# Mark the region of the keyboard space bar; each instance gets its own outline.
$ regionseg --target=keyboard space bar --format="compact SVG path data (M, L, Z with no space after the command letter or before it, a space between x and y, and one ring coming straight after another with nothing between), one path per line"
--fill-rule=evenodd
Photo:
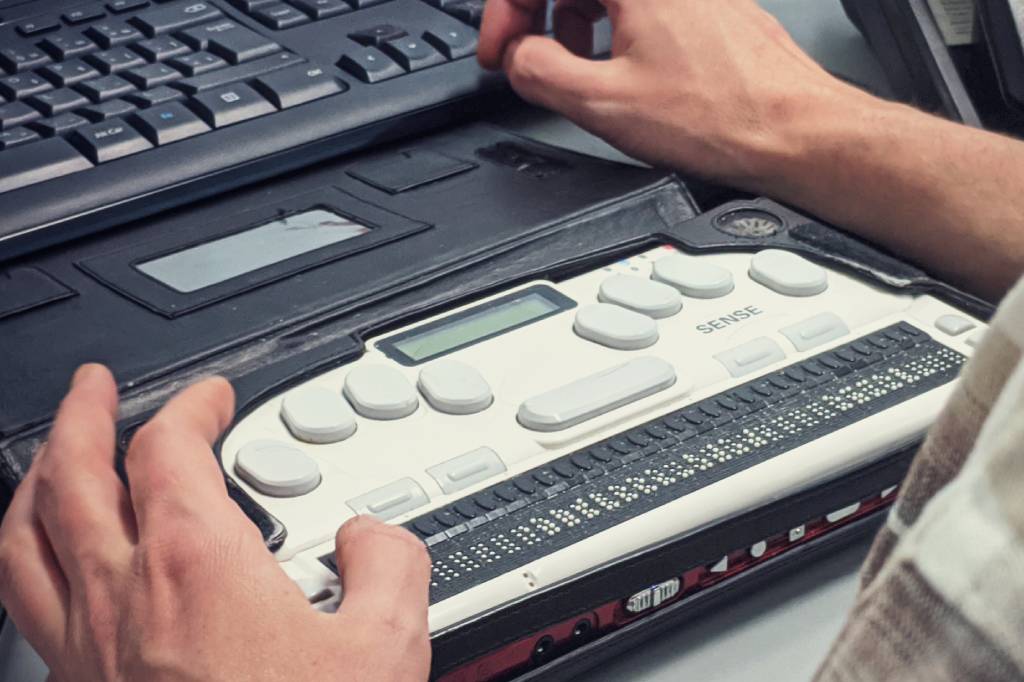
M62 138L52 138L46 140L17 147L0 152L0 194L50 179L91 168L93 164Z

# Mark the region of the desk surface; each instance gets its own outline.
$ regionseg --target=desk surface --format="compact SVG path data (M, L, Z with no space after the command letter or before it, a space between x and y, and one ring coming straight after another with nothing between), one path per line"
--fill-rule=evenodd
M729 682L756 679L781 680L809 680L841 626L856 591L856 573L869 545L866 539L780 580L770 587L705 617L698 622L655 639L646 646L588 676L590 682L609 682L627 679L642 682L693 680ZM761 4L778 16L800 44L832 72L883 93L888 91L883 72L843 13L839 0L761 0ZM501 116L497 122L541 140L596 155L625 161L621 154L564 120L546 113L527 110ZM42 682L46 672L28 648L8 627L0 636L0 680Z

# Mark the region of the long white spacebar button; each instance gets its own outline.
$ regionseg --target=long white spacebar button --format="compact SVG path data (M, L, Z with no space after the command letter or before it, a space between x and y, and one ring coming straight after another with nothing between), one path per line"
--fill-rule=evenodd
M673 366L661 359L652 357L641 357L616 367L571 383L527 400L521 404L517 417L523 426L534 431L551 432L562 430L583 422L666 389L676 384L676 374Z

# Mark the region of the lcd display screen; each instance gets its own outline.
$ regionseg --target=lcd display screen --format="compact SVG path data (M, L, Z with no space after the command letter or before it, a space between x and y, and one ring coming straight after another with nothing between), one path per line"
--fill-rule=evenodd
M136 268L144 274L181 293L190 293L325 247L356 238L369 232L371 228L326 209L316 208L288 216L218 239L138 264Z
M457 316L448 322L430 325L421 332L413 331L393 341L393 347L414 363L419 363L530 323L566 309L559 302L537 291L533 291L518 297L499 301L463 316Z

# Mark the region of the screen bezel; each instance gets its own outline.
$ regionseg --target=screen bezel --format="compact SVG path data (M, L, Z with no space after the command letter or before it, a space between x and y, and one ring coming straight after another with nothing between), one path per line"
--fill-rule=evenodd
M330 187L277 200L233 216L197 226L186 233L175 232L144 244L76 263L80 269L123 295L168 318L175 318L334 261L355 256L394 241L431 228L431 224L414 220L373 205L337 188ZM322 247L191 292L180 292L138 269L138 265L255 228L268 222L316 208L325 209L367 227L370 231L355 238Z
M424 324L385 338L376 343L375 347L387 357L404 366L411 367L419 366L536 323L577 307L578 303L550 286L541 284L525 288ZM554 305L553 309L539 316L500 330L451 347L441 352L417 360L400 350L397 345L414 337L437 330L483 312L532 295L539 295Z

